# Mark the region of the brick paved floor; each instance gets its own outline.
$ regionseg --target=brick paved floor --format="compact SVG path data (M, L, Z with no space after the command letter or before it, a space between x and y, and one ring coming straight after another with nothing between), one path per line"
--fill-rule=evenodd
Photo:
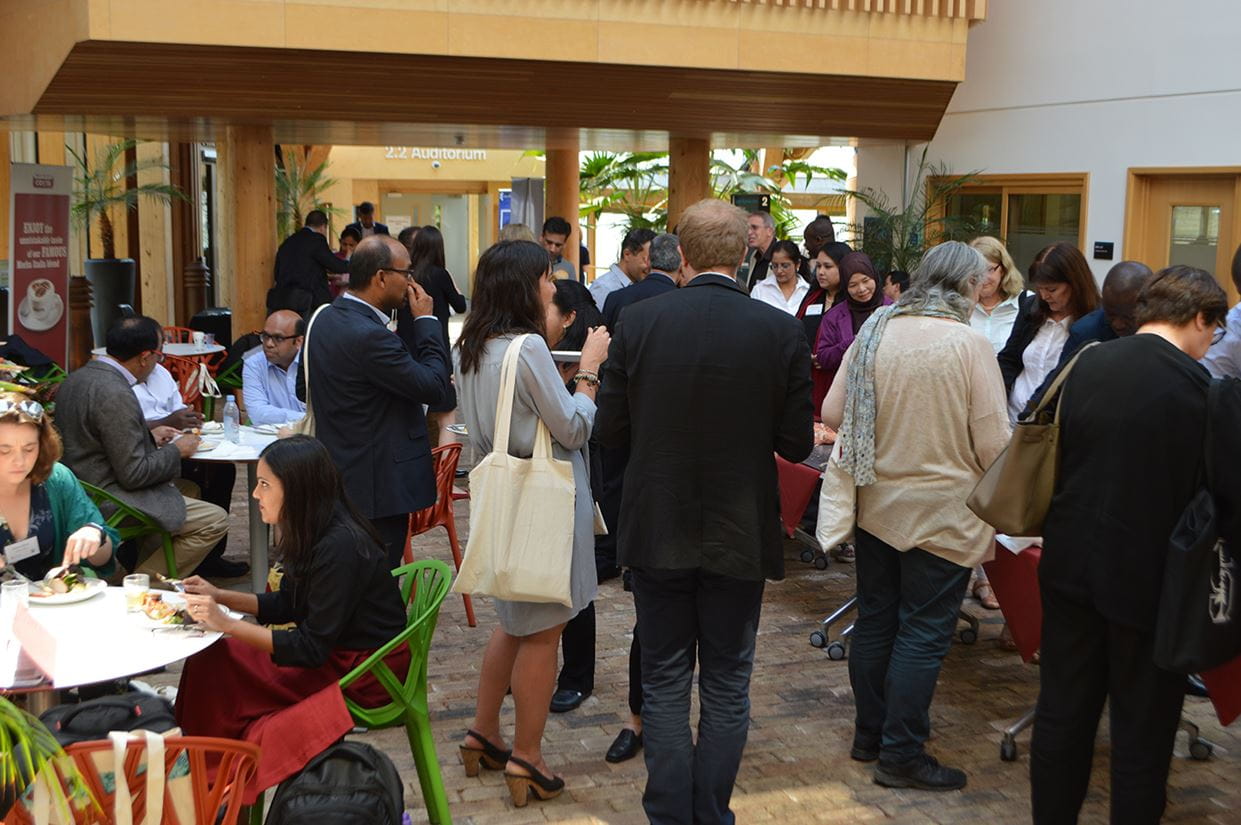
M732 803L739 823L863 823L1028 823L1028 731L1019 738L1020 758L1012 764L999 761L1000 729L1034 704L1038 671L995 645L1000 620L971 601L966 606L983 620L980 642L972 646L955 642L945 662L932 710L932 752L969 773L969 786L962 791L939 794L884 789L871 783L871 768L848 759L853 709L845 662L833 662L806 642L818 619L850 594L853 574L845 565L820 572L796 560L796 547L788 545L787 579L767 585L752 690L752 726ZM475 600L480 627L468 629L460 597L450 595L443 606L428 668L430 707L442 772L456 824L507 825L530 822L591 823L644 823L640 800L646 772L641 758L619 765L606 764L602 756L626 717L627 657L633 618L632 600L616 579L601 586L598 604L596 691L576 712L550 716L545 737L546 761L565 776L568 791L557 800L514 810L501 775L492 771L470 780L463 773L455 748L471 717L482 648L496 620L486 599ZM1218 747L1210 762L1188 760L1184 735L1179 736L1170 779L1169 823L1238 823L1241 817L1241 724L1223 731L1205 700L1187 699L1186 713ZM415 823L426 822L415 770L401 729L367 733L358 738L385 749L406 779L406 801ZM1099 735L1093 784L1081 822L1106 823L1108 742L1105 721ZM450 560L446 537L440 532L415 539L415 555ZM233 506L232 557L245 557L245 508L239 499ZM468 502L456 506L463 539L468 529ZM512 736L512 707L508 704L502 717L506 735ZM175 671L156 681L175 680Z

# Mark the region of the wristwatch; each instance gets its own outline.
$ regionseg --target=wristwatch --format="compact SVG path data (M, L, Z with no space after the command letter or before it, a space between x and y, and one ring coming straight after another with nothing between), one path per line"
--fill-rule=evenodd
M108 536L104 526L96 522L90 522L83 526L94 527L100 532L100 545L102 545L108 541Z

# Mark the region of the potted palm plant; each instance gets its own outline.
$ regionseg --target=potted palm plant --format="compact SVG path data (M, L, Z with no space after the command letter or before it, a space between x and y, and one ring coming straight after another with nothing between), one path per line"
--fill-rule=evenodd
M42 723L4 698L0 696L0 820L4 819L32 783L41 783L48 794L54 822L72 822L70 809L82 810L87 807L98 807L73 762Z
M88 229L96 220L99 229L102 255L85 261L85 274L93 290L92 326L96 346L102 345L107 329L120 314L119 304L133 304L135 292L135 263L131 258L116 258L113 222L110 215L111 208L118 205L127 210L136 209L141 199L166 204L174 199L189 200L179 188L170 184L151 182L129 186L129 180L145 170L167 169L167 164L155 159L130 162L128 153L137 146L137 141L130 139L108 144L97 153L92 162L71 147L66 147L75 164L75 183L72 213L82 227Z

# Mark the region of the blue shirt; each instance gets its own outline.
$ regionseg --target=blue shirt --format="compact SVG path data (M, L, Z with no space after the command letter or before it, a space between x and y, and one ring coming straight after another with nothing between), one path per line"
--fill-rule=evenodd
M1225 320L1225 337L1210 348L1201 362L1209 371L1213 377L1220 378L1228 377L1241 378L1241 303L1237 303L1228 313Z
M260 349L244 358L243 377L243 396L250 421L255 425L270 424L282 424L300 417L305 414L305 405L297 398L295 388L301 353L300 349L287 371L268 361L264 351Z
M617 264L613 264L609 270L593 282L589 287L589 291L594 298L597 307L602 311L608 296L618 290L631 285L633 282Z

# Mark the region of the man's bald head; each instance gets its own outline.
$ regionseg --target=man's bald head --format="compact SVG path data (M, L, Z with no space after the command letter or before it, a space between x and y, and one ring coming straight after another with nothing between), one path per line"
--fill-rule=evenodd
M1118 336L1123 337L1133 334L1137 329L1134 316L1138 293L1153 276L1152 270L1143 263L1136 261L1122 261L1112 267L1105 278L1102 290L1102 307L1109 324Z
M300 315L289 310L280 310L271 314L266 320L260 337L265 355L270 363L285 369L291 365L304 341L305 321Z

